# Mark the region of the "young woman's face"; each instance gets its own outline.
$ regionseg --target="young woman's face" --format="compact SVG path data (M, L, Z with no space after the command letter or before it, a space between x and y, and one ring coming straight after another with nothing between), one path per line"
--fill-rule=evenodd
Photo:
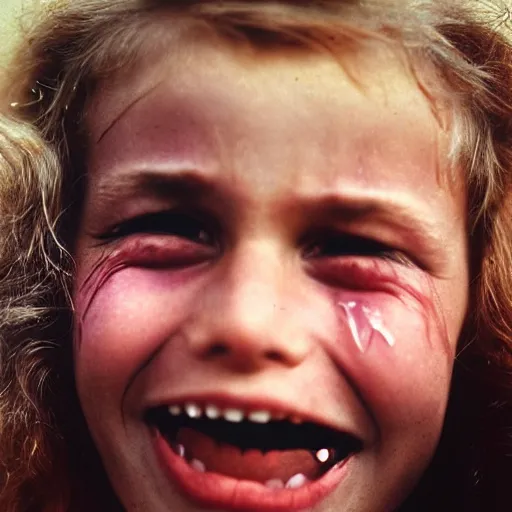
M420 478L436 448L445 413L455 349L467 307L468 291L465 190L449 180L448 140L415 82L388 56L368 57L359 67L352 61L350 73L331 57L305 52L246 53L214 42L187 41L133 72L101 86L89 109L90 152L87 195L77 245L75 357L77 388L85 416L113 486L127 511L392 511Z

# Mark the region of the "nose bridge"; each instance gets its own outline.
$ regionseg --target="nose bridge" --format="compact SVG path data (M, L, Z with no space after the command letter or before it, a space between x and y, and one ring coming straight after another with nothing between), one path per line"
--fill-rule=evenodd
M278 320L278 312L286 300L286 290L285 283L286 263L280 258L276 248L265 242L253 242L240 249L231 261L231 267L228 271L223 292L226 315L230 315L230 322L242 329L253 330L262 333Z
M298 365L306 355L308 350L304 332L298 327L299 317L293 319L291 290L293 270L280 253L278 247L265 240L256 240L237 247L223 263L222 268L203 301L203 326L202 341L196 345L196 349L202 357L215 357L232 367L243 370L258 368L266 364L279 362L289 366Z

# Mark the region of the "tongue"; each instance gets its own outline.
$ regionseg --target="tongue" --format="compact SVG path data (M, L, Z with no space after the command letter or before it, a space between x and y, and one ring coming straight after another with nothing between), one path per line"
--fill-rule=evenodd
M280 480L285 484L293 475L302 474L310 480L317 478L320 473L320 464L309 450L301 450L271 451L264 454L258 450L249 450L242 453L240 449L235 446L217 443L214 439L198 431L187 428L181 428L178 433L176 441L184 447L187 460L197 459L204 463L206 471L217 473L237 479L255 481L264 483L270 480Z

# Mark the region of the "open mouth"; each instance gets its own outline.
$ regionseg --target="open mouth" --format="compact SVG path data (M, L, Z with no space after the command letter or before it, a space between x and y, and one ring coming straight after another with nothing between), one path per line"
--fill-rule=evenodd
M233 408L221 408L212 404L185 403L148 409L145 420L150 426L157 429L175 453L199 473L212 473L240 480L256 482L271 489L296 489L319 479L332 469L342 464L350 456L363 448L361 440L347 433L282 413L276 414L269 411L245 411Z

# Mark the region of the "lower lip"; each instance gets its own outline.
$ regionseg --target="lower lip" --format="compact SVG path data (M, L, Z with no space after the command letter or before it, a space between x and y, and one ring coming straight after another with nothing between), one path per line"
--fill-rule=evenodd
M346 458L341 466L331 470L318 480L309 483L298 489L270 489L256 482L238 480L215 473L202 473L190 467L186 460L176 454L165 439L156 431L154 438L154 445L158 458L171 479L186 497L201 507L230 511L249 512L293 512L311 508L318 504L334 491L348 473L348 464L353 457Z

